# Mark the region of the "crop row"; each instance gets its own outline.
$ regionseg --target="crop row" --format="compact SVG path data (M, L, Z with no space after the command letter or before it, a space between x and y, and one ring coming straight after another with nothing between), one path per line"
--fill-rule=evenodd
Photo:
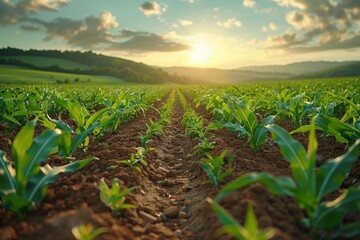
M358 236L360 232L360 222L344 222L346 214L360 211L360 190L359 186L353 186L345 190L342 194L332 201L325 200L327 195L340 189L354 162L358 160L360 148L360 113L358 85L358 80L352 82L353 90L348 86L336 84L337 89L332 85L314 84L306 92L302 92L308 85L302 85L297 88L281 85L277 88L261 86L261 91L252 85L240 88L236 86L221 87L206 87L186 90L198 106L202 105L213 114L218 123L229 130L238 132L240 138L247 138L249 143L255 154L258 149L267 139L267 132L271 132L272 139L277 143L284 157L290 164L292 177L275 177L268 173L250 173L240 176L224 186L214 200L208 200L224 226L223 231L238 239L250 239L249 236L264 236L260 239L273 237L272 230L262 231L257 229L251 206L249 206L247 221L253 221L244 227L237 223L228 212L220 206L217 202L233 191L241 189L251 184L258 183L263 184L272 194L292 197L301 209L305 210L307 215L302 221L310 230L313 235L319 238L330 238ZM325 134L334 136L339 142L347 144L348 149L345 154L327 162L319 167L316 167L316 156L318 145L315 133L317 129ZM309 132L309 144L307 150L290 135L298 132ZM277 118L280 122L285 119L292 120L296 129L290 133L274 123ZM326 88L322 92L321 87ZM343 91L341 96L339 90Z

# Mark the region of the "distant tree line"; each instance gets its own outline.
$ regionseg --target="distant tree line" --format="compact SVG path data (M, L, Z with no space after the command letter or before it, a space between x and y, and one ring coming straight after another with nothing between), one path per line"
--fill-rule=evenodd
M174 74L170 74L159 68L155 68L142 63L139 63L121 58L111 57L94 53L91 51L84 52L78 51L43 50L34 50L36 49L25 50L8 47L0 49L0 56L22 56L45 57L65 59L85 65L90 68L86 70L82 69L65 69L58 65L56 65L45 67L40 67L33 64L23 62L18 59L0 59L0 64L6 64L22 66L39 70L61 72L68 73L98 75L105 75L117 77L129 82L142 83L150 84L171 82L178 83L192 83L195 81L187 77Z

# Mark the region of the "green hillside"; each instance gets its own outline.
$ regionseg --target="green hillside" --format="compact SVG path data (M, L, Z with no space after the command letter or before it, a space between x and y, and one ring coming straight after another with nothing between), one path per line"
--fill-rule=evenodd
M0 83L45 83L68 84L76 83L79 84L83 83L90 84L120 84L127 83L123 80L118 78L107 76L101 76L89 75L77 74L63 73L47 71L42 71L25 68L21 67L17 67L6 65L0 65Z
M148 84L161 83L188 83L195 82L190 78L177 75L172 75L159 68L121 58L107 56L89 51L85 52L75 51L45 50L25 50L8 47L0 49L0 64L23 66L37 70L58 72L93 75L105 75L119 78L131 83L144 83ZM51 66L40 66L40 58L48 58L56 65L47 64ZM30 61L32 57L35 61Z
M72 61L64 59L48 57L32 56L0 56L0 59L16 59L24 63L28 64L32 64L38 67L48 67L56 65L63 69L74 69L85 70L89 69L89 67L83 64L82 64Z

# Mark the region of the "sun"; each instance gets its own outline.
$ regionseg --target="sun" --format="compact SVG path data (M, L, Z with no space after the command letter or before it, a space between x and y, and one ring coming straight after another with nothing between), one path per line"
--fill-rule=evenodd
M211 52L211 50L208 44L204 42L198 42L194 44L190 53L189 52L189 57L190 63L197 65L200 65L205 64L209 61L209 57Z

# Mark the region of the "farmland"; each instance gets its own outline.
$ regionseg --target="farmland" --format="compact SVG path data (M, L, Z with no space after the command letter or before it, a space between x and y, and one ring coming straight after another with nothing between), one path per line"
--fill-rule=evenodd
M26 68L20 66L4 65L0 65L0 79L1 83L22 84L27 84L36 83L40 84L45 83L59 83L57 84L71 83L102 84L120 83L125 82L119 78L108 76L101 76L91 75L77 74L65 73L50 71L42 71Z
M229 234L238 239L248 239L245 234L262 234L266 240L273 236L277 239L339 239L343 237L359 239L360 219L360 159L360 78L355 78L259 82L230 85L183 86L121 85L92 86L83 84L61 85L1 85L0 96L0 198L0 235L7 239L71 239L84 223L99 231L99 239L213 239L217 233L225 233L223 239L229 239ZM256 217L250 217L252 208Z

